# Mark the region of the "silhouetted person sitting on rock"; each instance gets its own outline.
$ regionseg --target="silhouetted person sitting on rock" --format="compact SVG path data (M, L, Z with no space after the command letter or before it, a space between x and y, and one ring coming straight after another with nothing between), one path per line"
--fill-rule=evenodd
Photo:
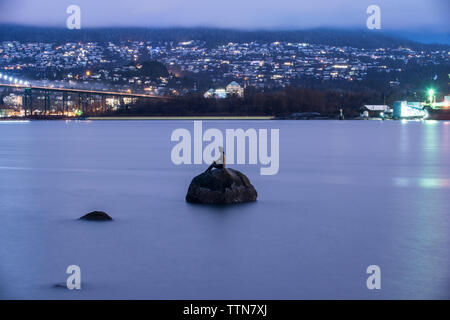
M205 172L209 173L214 168L219 169L223 169L225 166L225 155L223 147L219 146L219 152L220 154L218 159L211 164Z

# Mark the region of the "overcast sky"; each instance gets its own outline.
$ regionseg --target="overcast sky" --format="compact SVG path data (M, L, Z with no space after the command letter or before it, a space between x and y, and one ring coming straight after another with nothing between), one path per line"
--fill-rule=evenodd
M420 30L425 28L434 32L449 32L448 16L450 11L450 0L284 0L137 0L0 0L0 23L9 23L48 26L64 26L67 18L66 9L71 4L80 5L82 12L82 27L115 26L133 26L156 27L179 26L204 26L255 29L307 28L324 26L331 27L365 27L367 15L366 10L370 4L380 5L382 28L386 30Z

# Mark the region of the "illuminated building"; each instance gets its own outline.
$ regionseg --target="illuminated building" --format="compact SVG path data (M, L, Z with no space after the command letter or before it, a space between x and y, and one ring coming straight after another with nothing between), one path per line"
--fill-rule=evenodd
M204 93L204 97L206 98L210 98L214 97L214 89L210 89Z
M214 92L215 99L216 98L221 99L226 98L228 93L227 92L225 89L216 89Z
M390 111L390 107L386 105L365 105L361 108L363 113L362 116L365 118L373 117L377 117L381 116Z
M228 95L233 94L243 98L244 92L243 88L239 85L239 84L234 81L233 81L225 87L227 88L225 89L222 88L218 89L210 89L204 93L204 97L207 98L212 98L221 99L226 98Z
M212 98L221 99L226 98L228 94L226 90L224 89L219 89L213 90L215 89L209 89L204 95L205 98Z
M226 90L228 94L234 94L240 97L243 97L244 95L244 91L243 89L237 82L233 81L231 83L226 86Z
M3 101L6 106L12 106L16 107L18 106L22 106L22 97L19 95L11 94L3 98Z
M423 109L423 104L419 102L397 101L393 103L393 117L394 119L417 118L422 118L422 119L427 117L427 113L428 112Z

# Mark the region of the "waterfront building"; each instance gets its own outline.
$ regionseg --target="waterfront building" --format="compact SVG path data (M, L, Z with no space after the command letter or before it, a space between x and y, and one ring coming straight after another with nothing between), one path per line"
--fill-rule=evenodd
M228 96L228 92L224 89L222 88L220 89L210 89L204 93L204 97L206 98L210 98L223 99L227 97Z
M243 97L244 93L243 89L239 84L234 81L233 81L225 87L227 88L225 89L221 88L217 89L210 89L204 93L204 97L207 98L211 98L222 99L227 97L232 94L237 96L239 97Z
M421 119L425 118L427 116L427 112L423 109L423 104L419 102L397 101L393 103L393 119L397 119L418 118Z
M217 99L222 99L227 97L228 93L225 89L216 89L214 92L214 97Z
M228 94L234 94L238 96L239 97L243 97L244 95L244 90L237 82L233 81L226 86L226 90Z
M380 117L384 116L384 114L390 111L390 107L387 105L363 105L361 109L362 113L362 116L366 118L373 117Z

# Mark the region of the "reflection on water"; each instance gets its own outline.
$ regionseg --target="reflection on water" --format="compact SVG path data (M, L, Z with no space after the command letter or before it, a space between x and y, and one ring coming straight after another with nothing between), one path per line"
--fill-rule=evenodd
M259 198L256 203L227 207L188 205L184 199L191 178L203 170L205 166L174 166L170 160L172 130L182 127L192 128L191 121L55 121L39 122L0 122L0 297L31 298L89 299L94 298L255 299L352 298L450 298L449 210L450 154L450 122L420 121L204 121L203 129L280 128L280 172L274 176L260 176L258 166L232 166L247 174L258 191ZM73 264L81 266L83 290L74 293L54 285L65 282L67 266ZM366 288L366 267L373 264L380 265L382 274L382 290L373 292ZM92 210L105 210L116 220L112 223L102 224L81 223L77 218Z
M394 185L395 185L399 187L420 186L418 187L427 188L449 188L450 186L450 179L430 178L424 178L412 179L405 177L393 177Z

